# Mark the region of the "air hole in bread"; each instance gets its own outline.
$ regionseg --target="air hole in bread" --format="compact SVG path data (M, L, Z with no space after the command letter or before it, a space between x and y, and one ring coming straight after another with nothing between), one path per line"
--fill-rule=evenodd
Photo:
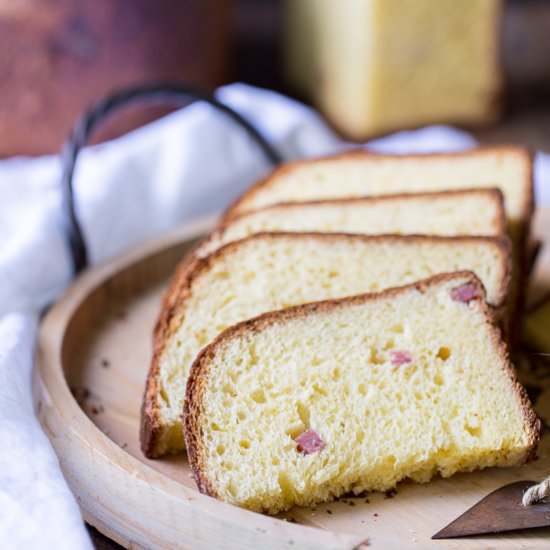
M235 390L233 386L227 383L223 385L223 390L225 394L231 395L231 397L234 397L236 394Z
M288 428L286 429L285 433L293 440L294 440L302 433L306 430L305 427L304 423L301 421L297 421L297 422L293 424Z
M413 365L409 365L405 367L398 367L403 370L404 370L404 376L405 380L410 380L417 371L418 370L417 366Z
M451 353L451 352L450 348L446 347L442 346L444 347L440 347L436 356L444 361L445 361L450 357Z
M322 395L326 396L328 395L326 390L318 384L316 383L314 383L312 387L314 391Z
M257 403L262 404L266 403L267 399L264 390L261 388L259 388L255 390L250 394L251 399Z
M386 362L385 358L379 354L377 349L373 347L373 348L370 349L371 353L370 358L370 362L376 364L382 364Z
M220 303L219 306L220 308L226 306L235 300L238 297L234 294L230 294L224 298Z
M195 337L197 341L200 346L204 346L207 342L207 340L206 329L204 329L195 334Z
M240 440L239 443L240 447L245 449L249 449L250 447L250 442L246 440Z
M227 490L232 497L236 497L235 496L237 493L237 489L235 485L231 480L227 485Z
M170 407L170 401L169 396L164 387L161 384L160 391L160 395L161 399L165 402L168 407Z
M278 475L278 483L280 487L282 495L285 499L289 499L293 498L294 492L292 483L288 476L284 471L280 471Z
M467 423L464 427L464 428L472 437L476 437L477 438L481 436L481 426L475 426L475 427L468 424Z
M302 402L298 402L296 405L296 409L299 417L304 426L304 431L310 429L310 410L308 406Z
M394 348L395 346L395 341L392 339L388 339L384 345L383 349L386 351Z

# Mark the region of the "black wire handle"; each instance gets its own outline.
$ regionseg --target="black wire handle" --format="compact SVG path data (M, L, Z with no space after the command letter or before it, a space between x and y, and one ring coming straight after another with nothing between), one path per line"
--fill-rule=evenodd
M214 95L210 92L175 84L162 84L160 85L147 85L125 89L115 93L97 102L77 120L69 138L63 147L61 155L63 169L61 182L66 234L73 260L73 270L75 275L88 265L88 254L81 226L76 216L73 185L73 179L76 161L79 153L86 144L93 130L111 114L120 108L146 100L148 104L155 103L178 103L190 100L201 100L206 102L227 115L245 130L258 145L269 161L275 166L281 163L282 159L278 153L266 140L251 123L231 108L215 99Z

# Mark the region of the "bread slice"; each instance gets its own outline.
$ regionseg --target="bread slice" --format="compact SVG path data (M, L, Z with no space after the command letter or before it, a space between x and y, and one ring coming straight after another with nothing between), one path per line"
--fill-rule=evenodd
M244 213L281 203L356 197L377 196L400 193L432 192L476 188L498 187L503 193L508 222L517 225L529 225L533 211L532 159L530 153L522 147L505 146L499 147L486 147L466 152L437 154L397 155L380 154L359 150L328 157L303 160L288 163L278 168L243 194L227 212L226 218L231 218Z
M230 242L261 232L328 232L376 235L388 234L456 236L460 235L501 236L506 235L506 221L501 190L488 188L428 193L387 195L379 197L341 199L272 205L263 209L243 214L221 225L199 249L199 254L204 255Z
M200 353L191 370L184 412L184 430L191 468L200 491L225 501L257 511L276 513L296 505L310 506L350 491L387 491L405 478L424 483L437 474L447 477L457 472L496 466L518 466L535 456L540 427L524 389L519 384L498 331L491 323L481 283L470 273L447 274L408 286L350 298L305 305L266 314L231 327Z
M281 233L277 234L261 234L228 244L207 257L186 265L176 276L179 282L171 288L177 295L167 297L168 311L161 314L155 337L155 350L149 373L142 411L141 428L141 442L144 453L151 458L185 449L181 429L181 413L189 370L199 351L221 332L233 324L269 311L314 301L376 291L422 279L435 274L460 270L470 270L476 272L486 288L490 305L500 307L505 300L509 277L509 248L505 239L490 237L425 237L385 236L369 237L356 235Z

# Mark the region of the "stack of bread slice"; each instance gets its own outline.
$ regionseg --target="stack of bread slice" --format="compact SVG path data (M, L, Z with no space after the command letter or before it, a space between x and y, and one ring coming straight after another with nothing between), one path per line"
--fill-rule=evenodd
M305 305L266 314L228 329L200 353L190 376L184 418L190 461L200 490L212 496L257 511L275 513L295 505L311 505L351 491L391 490L404 477L423 483L439 472L442 476L490 466L516 466L533 457L540 429L524 390L518 383L497 329L492 326L480 283L470 272L440 275L424 282L379 293Z
M520 148L491 148L453 155L393 156L361 152L293 163L278 169L235 202L220 225L181 262L166 293L155 332L155 348L142 407L141 444L148 458L188 450L191 466L202 491L253 509L275 512L297 503L308 504L351 490L388 488L405 477L426 481L437 472L445 475L484 466L520 464L535 453L538 429L529 404L515 380L495 323L505 324L517 312L533 205L530 156ZM383 417L396 392L375 392L379 401L369 402L379 370L388 370L387 386L405 378L415 385L402 393L401 414L414 413L417 431L431 433L398 455L387 444L373 463L361 444L366 433L339 403L347 401L354 376L366 391L352 394L357 407L381 407L374 417L384 431ZM464 386L473 385L476 376L495 378L493 401L512 424L499 427L493 417L480 416L481 428L472 420L483 397L465 392L462 406L446 395L462 376ZM341 442L329 438L336 416L352 431L346 436L360 438L341 457L323 458L324 468L306 482L301 468L317 468L317 458L308 458L310 445L337 450ZM430 397L459 412L449 426L426 425L429 399L422 392L426 377L430 378ZM249 478L246 490L236 489L245 469L258 467L256 445L264 446L273 463L260 462L269 472L269 489ZM278 418L279 397L300 417L295 423L282 409ZM245 424L263 426L268 421L277 432L248 432ZM319 399L319 422L310 422L314 403L306 394ZM474 436L456 432L458 422L470 427ZM396 423L395 428L410 433L410 427ZM424 397L409 401L416 389ZM429 438L442 444L425 447ZM317 373L328 380L316 384Z
M532 158L528 151L520 147L489 147L463 153L432 155L386 155L357 151L331 157L296 162L285 165L254 186L234 203L226 215L227 220L241 214L279 203L299 203L312 200L365 196L381 196L391 194L496 187L502 191L509 235L513 245L513 278L509 299L510 318L516 318L516 311L521 310L529 250L528 245L534 208L534 197L532 179Z

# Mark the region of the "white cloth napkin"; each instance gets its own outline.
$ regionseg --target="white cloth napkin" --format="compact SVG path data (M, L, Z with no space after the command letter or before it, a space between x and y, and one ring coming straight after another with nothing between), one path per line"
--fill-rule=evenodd
M78 549L91 547L75 501L62 476L54 453L33 414L30 380L39 312L70 283L70 258L62 229L59 157L49 156L34 159L14 158L0 162L0 537L2 548ZM78 163L75 184L77 212L84 228L91 264L107 259L131 245L159 234L192 217L221 210L252 182L271 168L255 143L231 120L208 105L196 103L114 141L85 150ZM351 146L336 137L313 110L276 93L239 84L219 88L217 97L250 120L286 160L335 152ZM367 146L378 151L417 152L458 150L472 147L476 142L467 134L448 127L431 127L418 131L401 133L371 142ZM550 185L542 185L543 180L550 181L550 158L540 155L537 161L537 191L542 199L550 202Z

